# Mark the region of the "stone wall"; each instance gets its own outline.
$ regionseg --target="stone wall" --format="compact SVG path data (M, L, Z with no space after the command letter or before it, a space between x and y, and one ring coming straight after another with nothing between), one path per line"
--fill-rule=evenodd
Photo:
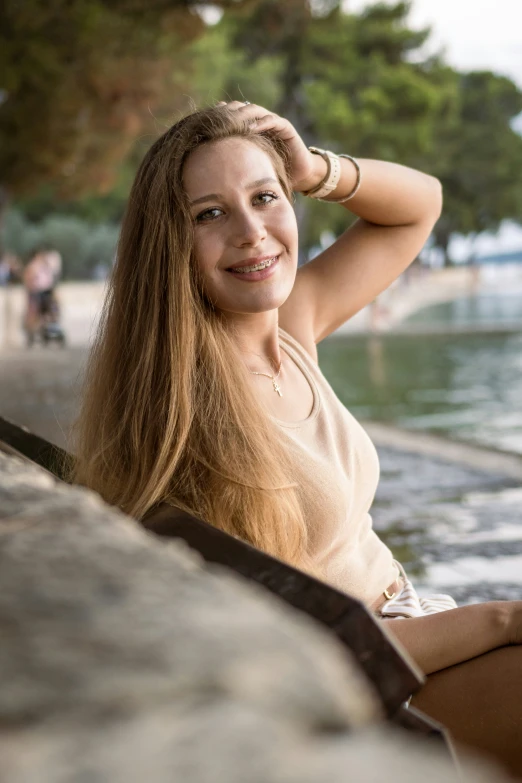
M290 609L273 596L224 569L208 566L180 542L161 542L124 515L106 506L92 493L60 484L44 471L0 452L0 780L10 783L174 783L363 783L456 782L461 779L450 762L408 735L395 734L382 721L379 706L371 688L343 648L311 619ZM502 783L500 772L478 765L465 770L464 779L479 783Z

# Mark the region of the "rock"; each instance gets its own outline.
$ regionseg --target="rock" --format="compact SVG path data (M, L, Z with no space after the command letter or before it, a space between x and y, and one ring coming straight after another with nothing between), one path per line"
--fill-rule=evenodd
M98 723L66 723L60 720L0 736L0 780L10 783L189 783L382 783L496 783L514 783L493 766L473 760L466 761L461 776L455 766L432 746L382 727L365 727L351 734L303 731L302 726L282 719L277 715L227 699L217 699L207 703L182 701L174 706L144 710L130 718L116 720L110 715Z
M6 682L0 693L0 722L17 722L21 716L34 719L57 713L118 709L123 712L187 694L224 693L261 704L284 715L305 718L309 725L359 725L375 717L376 705L364 680L348 675L354 668L346 653L304 616L297 616L275 598L221 568L208 568L181 542L164 543L144 531L137 523L103 504L95 494L61 484L31 466L0 456L0 496L3 532L0 537L0 667Z
M311 619L289 607L268 592L219 567L209 567L181 541L164 542L145 532L137 523L104 503L93 493L61 484L35 466L0 453L0 780L10 783L135 783L173 783L320 783L417 780L421 768L424 783L457 781L456 772L446 760L426 755L416 740L388 734L370 685L344 649ZM499 775L469 780L500 783ZM430 774L423 769L429 759Z

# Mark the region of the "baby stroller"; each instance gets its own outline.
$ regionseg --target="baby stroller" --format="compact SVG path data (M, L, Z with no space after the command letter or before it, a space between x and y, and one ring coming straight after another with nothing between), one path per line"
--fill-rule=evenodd
M60 324L60 316L59 305L53 289L33 294L34 300L33 305L36 311L35 328L27 330L27 343L29 347L33 345L37 336L45 346L53 341L58 343L61 347L65 347L65 334Z

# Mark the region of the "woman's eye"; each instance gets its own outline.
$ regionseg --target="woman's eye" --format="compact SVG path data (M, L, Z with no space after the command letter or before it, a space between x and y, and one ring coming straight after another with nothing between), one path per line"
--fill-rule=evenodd
M223 213L222 209L216 207L203 210L195 219L197 223L208 222L212 221L220 217ZM254 202L263 206L268 205L274 201L279 199L278 195L272 192L267 191L255 195L253 199Z
M220 215L214 213L221 213L221 210L218 208L211 208L206 210L199 214L196 218L196 222L203 222L217 218Z
M259 194L254 198L261 200L262 205L263 204L268 204L278 199L279 198L275 193L271 192L264 192Z

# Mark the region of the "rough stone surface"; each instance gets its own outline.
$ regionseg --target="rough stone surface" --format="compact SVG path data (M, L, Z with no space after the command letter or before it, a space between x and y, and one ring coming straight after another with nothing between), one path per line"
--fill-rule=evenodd
M482 761L470 760L464 765L462 777L452 764L432 747L381 727L368 728L351 735L310 734L276 716L232 702L218 700L212 704L180 705L179 709L157 709L151 713L143 712L130 719L95 726L68 726L66 731L63 723L13 733L10 737L0 741L0 779L12 783L163 783L420 783L510 783L498 769Z
M0 452L0 780L10 783L143 783L173 783L335 783L343 781L402 783L413 781L455 783L459 778L450 764L410 738L396 737L381 723L377 704L367 683L343 649L311 620L293 611L265 591L218 567L209 568L182 543L158 541L128 518L103 504L94 494L59 484L42 471ZM467 780L502 783L499 773L473 769Z
M303 616L295 615L278 601L223 569L203 567L198 557L179 542L165 543L144 532L136 523L101 503L94 494L60 485L39 470L0 455L0 497L3 520L0 529L0 664L5 684L0 693L0 721L8 722L71 711L119 709L123 712L154 702L165 704L187 694L204 698L220 693L261 704L283 716L304 720L310 727L358 725L374 718L375 710L364 682L349 676L351 662L346 653Z

